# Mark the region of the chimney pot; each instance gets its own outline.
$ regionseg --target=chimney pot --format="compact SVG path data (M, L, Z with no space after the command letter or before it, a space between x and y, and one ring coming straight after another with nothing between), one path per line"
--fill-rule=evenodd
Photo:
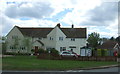
M72 23L72 28L74 28L74 25Z
M60 25L61 26L59 22L57 25L60 29Z

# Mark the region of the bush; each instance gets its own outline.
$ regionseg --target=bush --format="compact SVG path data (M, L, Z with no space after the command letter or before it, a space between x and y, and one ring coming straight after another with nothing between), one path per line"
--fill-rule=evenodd
M39 50L38 48L38 53L41 54L46 54L47 52L47 51L41 48Z
M58 56L59 54L59 53L56 49L52 48L54 49L50 49L50 54L54 56Z
M31 49L31 52L35 52L35 50L33 49Z
M118 54L118 58L120 58L120 54Z

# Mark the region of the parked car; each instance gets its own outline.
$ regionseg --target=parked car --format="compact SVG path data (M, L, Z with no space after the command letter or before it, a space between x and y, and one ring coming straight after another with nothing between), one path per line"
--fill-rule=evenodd
M61 57L73 57L77 58L78 57L77 54L71 51L62 51L60 54Z

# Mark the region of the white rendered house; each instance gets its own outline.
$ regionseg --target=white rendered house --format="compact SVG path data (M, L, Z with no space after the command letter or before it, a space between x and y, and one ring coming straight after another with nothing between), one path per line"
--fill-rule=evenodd
M46 50L52 48L54 48L60 52L60 51L69 50L73 51L78 54L80 54L80 48L84 46L86 46L86 36L87 36L86 32L86 28L74 28L74 26L73 24L71 28L62 28L60 27L60 23L59 23L53 28L41 28L25 27L20 27L16 26L8 33L6 37L7 37L7 41L6 39L7 45L7 52L14 52L19 53L17 52L27 53L31 53L31 49L32 49L36 50L40 48L44 48Z

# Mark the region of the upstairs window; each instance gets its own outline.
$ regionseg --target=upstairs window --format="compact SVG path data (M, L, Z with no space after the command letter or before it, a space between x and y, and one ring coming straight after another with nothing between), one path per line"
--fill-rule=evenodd
M52 36L51 38L50 36L50 40L53 40Z
M17 39L19 37L17 36L12 36L12 39Z
M62 41L63 41L63 37L59 37L59 40Z
M71 41L75 41L75 38L71 38Z

